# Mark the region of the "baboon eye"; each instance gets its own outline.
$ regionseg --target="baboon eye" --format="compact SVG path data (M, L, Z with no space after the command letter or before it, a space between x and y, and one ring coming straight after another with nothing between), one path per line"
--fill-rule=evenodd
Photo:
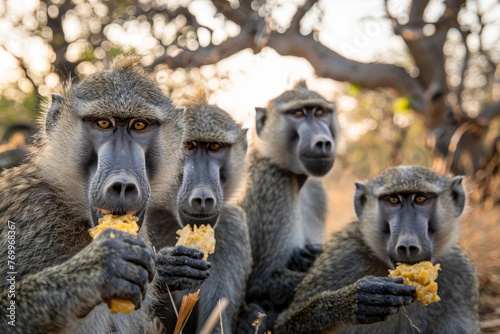
M427 198L425 196L421 195L417 195L415 198L415 202L418 204L424 204L427 200Z
M138 122L133 123L133 129L139 131L144 129L148 126L147 125L146 123L141 121L136 121Z
M222 146L221 144L217 143L210 143L209 146L209 150L213 152L217 152Z
M186 142L185 145L185 149L188 150L195 150L197 146L197 143L194 141L189 141L191 142Z
M388 199L387 199L390 204L395 205L399 204L400 203L400 199L396 196L389 196Z
M303 117L305 114L303 110L297 110L294 112L294 116L298 118Z
M325 111L321 109L317 109L315 112L315 116L318 116L319 117L324 115L325 113Z
M108 128L112 125L110 121L107 119L101 119L96 122L99 127L103 129L107 129Z

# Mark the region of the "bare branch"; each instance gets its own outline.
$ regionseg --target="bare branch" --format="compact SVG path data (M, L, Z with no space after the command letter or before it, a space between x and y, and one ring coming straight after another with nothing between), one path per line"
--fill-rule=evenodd
M284 34L280 34L273 32L267 46L272 48L282 55L290 55L304 58L309 61L314 68L318 76L329 78L340 81L344 81L356 83L365 88L372 88L387 87L395 89L399 94L409 96L414 109L420 112L424 111L423 97L425 89L418 80L414 79L402 68L394 65L375 63L363 63L354 61L346 58L326 47L317 41L311 36L304 36L299 33L289 30Z
M300 22L305 15L312 7L319 0L307 0L303 6L297 9L297 11L291 22L289 29L293 30L298 31L300 27Z
M237 24L242 26L249 22L253 14L257 14L252 10L251 5L250 6L251 1L244 1L246 0L239 1L239 8L232 8L227 0L212 0L213 5L215 6L218 11L222 13L225 17Z
M209 46L200 48L195 51L182 50L174 56L170 56L166 54L158 58L151 67L153 68L157 65L163 63L167 64L171 68L177 68L181 67L185 68L190 67L197 67L210 64L213 64L238 52L251 47L255 51L254 36L256 32L254 24L253 28L247 27L241 30L240 34L233 38L227 40L219 45L210 44Z

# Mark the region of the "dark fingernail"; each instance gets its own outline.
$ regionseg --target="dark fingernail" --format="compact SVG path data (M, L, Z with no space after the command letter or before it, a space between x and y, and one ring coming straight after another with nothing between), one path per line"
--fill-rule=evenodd
M209 262L207 262L207 267L210 268L211 268L211 263Z

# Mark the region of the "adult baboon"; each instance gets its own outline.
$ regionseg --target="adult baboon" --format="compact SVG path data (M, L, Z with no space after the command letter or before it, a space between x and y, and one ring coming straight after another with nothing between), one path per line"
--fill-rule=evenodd
M246 187L246 161L245 157L247 148L246 129L242 129L226 112L216 106L207 104L207 96L200 90L197 95L190 98L185 106L186 131L185 150L186 154L183 171L182 182L168 216L163 212L156 212L154 221L156 230L150 230L156 244L168 244L158 254L158 267L160 286L164 281L171 290L189 290L177 295L178 297L201 287L200 298L197 305L197 315L190 318L189 325L183 332L199 332L210 314L216 307L219 300L224 297L230 301L222 318L224 333L231 333L235 325L237 315L244 296L246 284L251 267L251 254L245 212L235 203L241 196ZM208 262L201 259L203 252L182 246L172 247L176 242L175 230L187 224L195 225L208 224L214 228L216 241L215 252L208 257ZM167 327L175 325L175 318L169 317L160 304L158 311L165 321ZM219 322L213 332L220 332L221 328ZM168 295L165 295L166 305L170 304Z
M285 92L269 102L267 109L256 107L256 131L259 138L249 157L251 185L242 204L247 216L254 263L247 290L247 301L259 303L268 315L268 320L272 321L272 314L281 310L291 302L295 290L320 249L319 245L323 240L326 211L326 194L321 183L309 176L323 176L332 168L335 156L336 140L339 131L333 104L307 88L304 82L300 82L294 89Z
M98 224L98 219L104 213L122 214L129 213L139 217L138 225L142 225L147 206L155 204L149 197L164 198L180 170L182 159L183 115L139 67L137 57L117 57L109 69L92 75L77 84L67 85L62 96L53 95L52 103L45 116L44 128L40 133L36 151L26 163L3 172L0 179L0 247L4 255L1 262L0 333L141 333L148 332L154 294L151 284L155 269L155 256L148 244L146 225L142 226L137 237L120 231L105 231L93 241L87 229ZM129 314L111 314L106 305L113 298L130 299L137 309Z
M343 327L342 333L417 333L417 326L422 333L478 333L478 285L475 269L465 252L457 243L459 236L459 224L457 220L464 208L465 199L462 178L438 174L427 168L418 166L403 166L389 169L365 183L357 183L354 204L359 221L352 223L335 235L313 265L309 273L300 285L291 306L280 315L273 333L303 333L336 332ZM440 301L424 307L420 302L414 302L403 310L399 308L412 302L409 289L414 287L401 285L402 279L387 278L388 269L394 268L398 262L413 264L421 261L430 261L441 265L437 282Z

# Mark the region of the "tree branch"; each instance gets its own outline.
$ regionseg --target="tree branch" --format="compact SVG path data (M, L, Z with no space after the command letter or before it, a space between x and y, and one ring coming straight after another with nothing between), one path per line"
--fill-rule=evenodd
M318 0L307 0L303 6L297 9L297 11L292 20L289 28L290 30L299 31L300 27L300 22L307 12L312 8L314 4L318 2Z
M239 1L239 8L232 8L227 0L212 0L213 5L215 6L217 10L223 14L226 18L241 26L242 26L249 22L251 17L255 13L251 7L251 1L243 0Z
M363 63L351 60L344 57L314 40L313 36L303 36L299 32L289 30L284 34L272 33L268 45L282 55L290 55L304 58L309 61L315 70L318 76L329 78L339 81L344 81L356 83L363 87L372 89L382 87L386 87L393 88L402 95L409 96L413 107L416 111L423 112L424 108L423 97L425 89L417 80L413 78L402 68L394 65L375 63Z
M198 67L209 64L213 64L238 52L248 48L254 49L255 45L254 43L255 27L253 24L253 27L244 27L236 37L227 40L219 45L210 44L209 46L200 48L196 51L182 50L177 54L173 56L166 54L156 59L151 68L153 68L157 65L162 63L166 64L173 69L181 67L185 68Z

